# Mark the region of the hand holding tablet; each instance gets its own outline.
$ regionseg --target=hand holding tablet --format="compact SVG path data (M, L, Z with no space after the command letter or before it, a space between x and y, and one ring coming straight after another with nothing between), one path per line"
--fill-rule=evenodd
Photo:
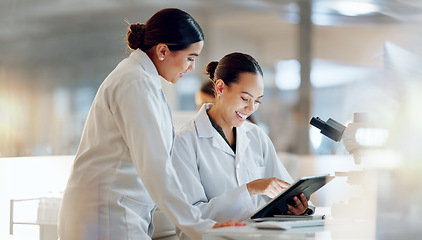
M312 194L334 178L335 177L324 175L322 176L315 176L305 177L300 179L265 205L258 210L251 218L251 219L267 217L272 217L275 215L283 215L288 214L289 209L288 204L292 206L296 205L293 199L296 196L300 197L301 192L307 198Z

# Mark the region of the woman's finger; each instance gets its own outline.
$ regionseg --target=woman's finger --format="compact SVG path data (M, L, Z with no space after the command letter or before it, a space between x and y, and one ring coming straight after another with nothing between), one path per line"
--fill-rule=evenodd
M302 192L300 195L300 198L303 205L305 208L306 210L308 207L308 200Z
M288 188L289 186L290 188L290 184L282 180L278 179L279 181L279 185L284 189Z
M297 208L301 208L303 205L302 201L296 196L293 198Z
M272 189L268 189L268 193L267 196L271 198L274 198L276 195L277 197L276 190Z
M297 208L290 205L288 205L288 209L289 209L287 213L287 214L292 215L298 215L297 212L296 208L297 210Z
M275 183L273 187L273 192L275 195L276 196L280 194L280 193L284 191L284 188L276 183Z

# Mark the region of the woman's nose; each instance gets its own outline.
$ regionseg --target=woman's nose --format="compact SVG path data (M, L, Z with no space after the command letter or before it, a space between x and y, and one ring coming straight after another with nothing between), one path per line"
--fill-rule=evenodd
M248 104L247 108L248 107L253 113L255 111L257 106L256 106L254 101L249 101Z
M189 64L188 70L193 71L194 71L195 67L195 62L193 62L195 61L191 62L190 66Z

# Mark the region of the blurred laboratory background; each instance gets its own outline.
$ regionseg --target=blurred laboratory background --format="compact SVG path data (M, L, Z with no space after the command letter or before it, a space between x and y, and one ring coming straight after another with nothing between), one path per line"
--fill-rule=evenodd
M388 139L382 142L383 157L398 156L389 162L371 162L375 169L384 169L387 164L387 178L401 186L413 186L416 191L407 204L412 208L400 209L399 220L422 217L422 206L412 202L421 199L421 187L413 183L419 176L416 172L421 170L422 114L421 98L422 54L422 0L132 0L128 1L106 0L0 0L0 210L0 239L19 239L19 230L26 233L28 226L9 224L9 203L10 199L31 199L46 191L53 195L63 190L73 157L77 150L85 120L98 87L119 62L130 54L125 41L128 23L144 22L160 9L171 7L181 8L191 14L201 26L205 35L205 45L196 63L195 71L187 74L175 85L162 83L178 127L190 119L196 110L195 95L203 82L208 81L204 71L208 62L218 60L228 53L236 51L248 53L257 59L264 71L265 91L260 109L253 115L259 125L268 133L277 151L294 178L310 175L361 168L343 145L326 137L309 124L310 119L317 116L324 120L331 118L346 126L353 121L353 113L368 113L370 119L377 127L389 129ZM376 236L380 239L388 238L384 228L377 226ZM321 196L320 205L327 205L343 199L335 198L327 202ZM378 205L390 209L393 203L378 200ZM38 188L29 187L28 182L36 184ZM41 233L32 239L43 238ZM384 191L386 199L392 197ZM417 231L409 224L410 231Z

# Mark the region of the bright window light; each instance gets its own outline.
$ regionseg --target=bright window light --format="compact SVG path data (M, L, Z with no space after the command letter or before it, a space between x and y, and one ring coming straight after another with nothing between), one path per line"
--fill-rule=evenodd
M312 59L311 80L312 87L319 88L336 86L360 80L366 78L372 74L376 74L376 69L372 68L355 66L350 66L320 59ZM298 60L283 60L276 63L275 78L275 83L277 88L281 90L295 90L299 88L301 82L300 73L300 64Z
M322 135L319 130L320 129L314 128L310 128L310 133L309 133L311 145L312 145L314 149L318 149L320 147L322 140Z
M201 83L200 79L195 76L189 75L188 74L183 77L184 78L179 79L179 80L176 86L178 93L179 94L183 95L190 94L195 94L196 91L201 87Z
M339 1L337 2L333 2L330 4L330 8L334 10L343 15L350 16L369 15L380 11L379 7L373 4L367 2L357 1Z
M375 69L366 67L350 66L329 61L320 59L316 59L312 61L311 82L312 86L316 88L328 87L341 85L356 81L363 79L367 77L371 74L375 74Z
M296 60L284 60L276 63L276 67L275 82L277 87L281 90L294 90L299 88L300 84L300 63Z

